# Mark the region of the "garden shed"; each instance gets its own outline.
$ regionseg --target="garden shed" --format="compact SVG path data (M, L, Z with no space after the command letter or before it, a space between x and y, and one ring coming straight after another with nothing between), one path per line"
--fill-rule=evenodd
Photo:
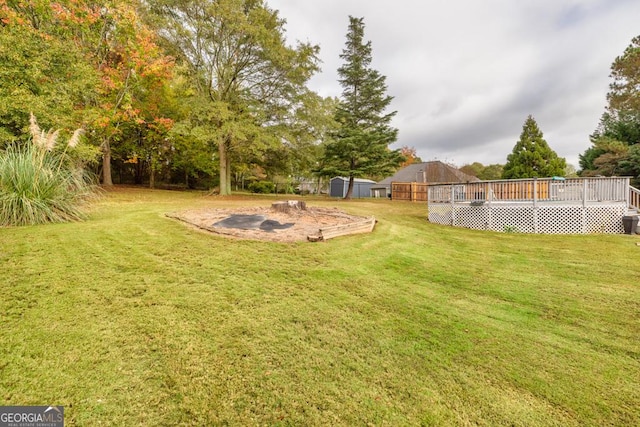
M367 198L371 196L371 187L375 185L375 181L366 179L354 178L354 186L352 196L354 198ZM348 191L349 179L348 177L335 177L330 180L330 197L345 197Z

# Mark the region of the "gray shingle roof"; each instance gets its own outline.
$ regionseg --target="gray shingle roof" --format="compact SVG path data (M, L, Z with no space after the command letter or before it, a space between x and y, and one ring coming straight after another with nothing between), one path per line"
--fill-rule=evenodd
M439 183L470 182L480 181L476 177L466 174L459 170L440 161L430 161L428 162L418 163L412 164L396 172L396 174L377 183L374 187L387 187L393 182L416 182Z

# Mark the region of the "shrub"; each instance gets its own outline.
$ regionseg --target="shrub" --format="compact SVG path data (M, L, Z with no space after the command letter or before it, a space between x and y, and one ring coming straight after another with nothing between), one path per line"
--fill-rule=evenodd
M32 143L25 145L11 145L0 153L0 226L38 224L50 222L63 222L83 219L85 215L82 209L83 202L96 194L96 186L92 184L82 167L77 164L68 153L69 148L73 149L79 136L77 131L62 151L56 149L57 132L42 133L32 117Z
M252 182L248 187L249 191L253 193L257 193L266 194L273 193L275 190L275 184L270 181L258 181L256 182Z

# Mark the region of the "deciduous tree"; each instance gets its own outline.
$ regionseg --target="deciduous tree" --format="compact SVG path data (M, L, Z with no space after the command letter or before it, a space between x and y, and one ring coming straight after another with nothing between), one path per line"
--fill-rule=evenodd
M92 106L93 118L91 125L95 137L99 138L103 154L103 185L110 186L112 182L111 174L112 144L128 141L132 145L138 145L131 139L151 131L156 134L160 128L169 131L173 120L162 116L159 106L163 92L162 87L170 79L174 61L157 45L155 33L142 22L137 11L130 2L118 0L102 7L99 20L102 30L96 34L91 44L83 43L93 66L98 71L101 83L97 90L97 97ZM123 161L138 154L134 151L120 150L119 155ZM124 133L127 129L133 132L128 135ZM160 121L163 125L157 126Z
M156 45L154 33L141 21L134 2L126 0L113 0L102 2L87 0L61 0L55 1L32 0L24 1L0 2L0 127L8 134L17 134L26 127L29 111L35 112L44 126L75 127L80 124L87 129L88 139L99 142L103 151L103 184L111 185L111 170L112 144L117 144L115 152L125 159L133 154L127 150L137 144L130 140L140 135L141 128L167 118L161 116L157 107L159 90L170 74L172 60Z
M231 167L234 156L244 151L259 150L282 143L273 128L304 89L307 81L317 69L318 47L300 43L295 49L286 45L284 35L284 21L261 0L158 0L149 2L154 13L162 19L162 34L174 47L186 64L195 89L194 95L205 101L208 108L203 125L209 125L211 143L217 145L221 194L229 194L231 190Z
M482 163L478 162L474 162L470 164L466 164L460 168L461 171L469 175L474 176L479 178L480 173L481 174L485 167Z
M475 176L482 180L496 180L501 179L503 171L504 166L500 164L493 164L486 166L478 162L473 162L475 163L465 165L459 169L469 175Z
M96 73L87 62L83 53L72 41L72 36L59 22L54 5L48 1L33 0L31 1L0 1L0 138L5 141L18 139L27 134L30 112L35 113L44 128L76 128L79 124L79 110L88 98L92 97L98 82Z
M400 168L416 163L421 163L422 161L418 155L415 147L410 147L405 145L401 149L401 153L405 160L400 164Z
M334 116L338 100L330 97L324 98L312 92L308 92L302 96L292 115L283 123L280 133L283 137L288 159L288 169L281 172L289 176L295 185L313 181L324 147L337 127Z

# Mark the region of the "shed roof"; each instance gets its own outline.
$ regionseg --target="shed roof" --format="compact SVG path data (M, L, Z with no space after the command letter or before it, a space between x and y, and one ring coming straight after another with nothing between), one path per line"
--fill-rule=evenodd
M375 181L367 179L358 178L354 178L354 182L357 183L375 183ZM344 177L338 176L331 179L332 182L335 179L341 179L345 181L349 181L349 177Z

